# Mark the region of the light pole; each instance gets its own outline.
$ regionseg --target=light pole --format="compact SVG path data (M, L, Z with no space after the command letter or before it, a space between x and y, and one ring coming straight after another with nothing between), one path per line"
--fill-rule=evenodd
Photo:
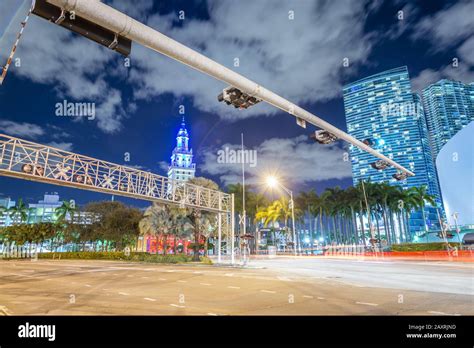
M267 179L267 185L271 187L273 187L277 186L283 189L290 197L290 202L289 202L291 210L292 218L292 230L293 234L294 252L295 256L297 256L297 254L296 245L298 244L299 247L299 243L297 243L295 226L294 204L293 196L293 192L287 188L277 180L277 178L273 176L269 176Z
M459 230L457 222L458 216L459 215L458 212L454 212L452 215L453 218L455 222L455 227L458 238L458 240L460 244L460 247L462 243L461 240L459 233L460 230Z

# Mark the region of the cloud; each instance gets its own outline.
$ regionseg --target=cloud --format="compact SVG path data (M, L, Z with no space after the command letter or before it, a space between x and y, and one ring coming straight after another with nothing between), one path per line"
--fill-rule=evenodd
M437 52L457 47L453 53L453 59L456 58L458 62L458 66L454 66L452 63L436 70L432 69L423 69L417 76L411 80L412 86L414 91L420 91L427 86L444 78L469 83L474 80L474 36L474 22L472 19L472 13L474 13L474 2L470 1L461 1L431 16L423 18L416 26L412 35L413 40L422 39L432 41L433 52Z
M343 67L343 59L348 57L352 68L366 62L371 49L371 37L363 32L366 13L364 3L351 1L330 1L324 2L302 1L294 2L241 0L238 7L245 10L236 10L236 5L229 1L208 1L209 21L186 19L182 26L172 26L176 14L149 16L148 24L168 36L186 45L297 103L325 101L339 96L341 89L341 77L354 70ZM233 109L217 101L217 96L226 85L221 82L143 47L135 44L132 59L133 68L129 79L136 84L135 97L142 99L152 98L168 92L179 98L184 95L193 97L194 104L199 110L218 113L221 118L234 120L257 115L274 113L277 109L262 103L245 111ZM294 11L294 20L289 20L289 11ZM234 58L239 58L239 67L234 66Z
M79 36L36 16L32 15L29 20L14 58L21 58L21 66L10 65L9 74L15 74L20 77L29 79L34 82L53 86L58 96L65 99L72 99L79 102L96 102L96 116L98 128L107 133L114 133L121 129L121 121L126 115L123 105L124 101L120 91L112 87L106 80L108 75L116 74L120 68L121 56L91 41ZM0 52L4 54L10 50L19 28L19 24L24 18L26 12L21 9L7 27L0 43ZM3 0L0 4L0 12L9 7L14 0ZM7 78L5 84L9 83Z
M35 124L24 122L16 122L8 120L0 120L0 130L8 135L22 137L31 139L35 139L39 137L44 135L46 133L42 127Z
M73 144L69 142L59 142L53 141L51 142L46 144L46 145L64 150L65 151L72 151L73 148Z
M458 44L462 41L470 37L474 34L474 22L472 18L474 11L474 2L468 0L458 2L453 5L430 16L425 17L418 22L412 35L414 39L422 39L431 41L433 45L432 47L434 51L441 51Z
M262 181L262 176L276 173L288 183L295 184L302 184L331 179L351 178L351 166L349 162L344 160L345 151L339 147L337 143L326 146L307 141L307 137L303 135L295 138L273 138L266 140L254 149L257 155L257 165L253 167L247 164L246 169L248 183L258 183ZM227 148L236 150L240 149L240 144L224 144L220 149L206 149L200 152L201 162L199 169L204 173L219 177L224 184L241 182L241 164L219 163L218 158L218 150Z

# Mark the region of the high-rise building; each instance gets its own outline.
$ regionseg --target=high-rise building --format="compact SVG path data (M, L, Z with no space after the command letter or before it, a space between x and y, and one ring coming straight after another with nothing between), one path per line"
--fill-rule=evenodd
M459 131L471 122L474 118L474 84L465 84L461 82L443 79L423 89L423 102L434 160L442 147Z
M195 177L195 163L193 163L193 152L189 145L189 137L188 132L185 125L184 116L176 138L176 146L173 151L171 157L171 162L168 171L168 178L173 180L182 181L186 181Z
M369 180L373 182L387 182L393 185L399 185L404 188L426 186L427 192L435 197L437 207L427 207L425 211L426 225L429 229L438 229L439 225L436 208L440 208L440 215L444 215L440 191L429 144L428 133L422 105L420 97L412 92L407 67L404 66L379 73L351 83L343 87L343 93L347 127L348 133L361 141L365 141L378 151L415 173L415 176L402 181L397 181L391 177L397 170L392 167L382 170L373 169L370 165L378 159L374 156L354 146L350 146L353 179L354 185L363 180ZM426 228L422 212L411 213L410 224L410 231L422 231Z

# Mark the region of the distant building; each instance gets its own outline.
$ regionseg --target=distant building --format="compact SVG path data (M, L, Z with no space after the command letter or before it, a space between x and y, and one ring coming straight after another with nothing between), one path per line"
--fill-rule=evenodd
M173 180L182 181L186 181L190 179L195 177L195 171L196 167L194 162L193 164L193 152L189 145L189 137L188 132L185 125L184 116L176 138L176 146L173 151L171 157L171 162L168 171L168 178Z
M30 203L29 206L28 218L27 223L52 222L56 222L57 218L55 211L58 208L63 204L63 201L60 201L58 193L45 193L43 200L39 200L38 203Z
M16 205L16 201L12 201L10 197L2 197L4 198L0 198L0 227L7 226L11 225L13 222L8 211L8 209Z
M45 193L43 199L38 201L37 203L28 203L27 219L25 222L21 221L20 217L18 216L12 219L6 210L16 205L16 202L11 200L10 198L0 198L0 207L6 209L0 215L0 227L7 226L17 223L26 223L31 224L43 222L56 222L58 218L56 211L56 209L62 206L63 202L59 196L56 192L53 193ZM73 223L82 224L90 224L101 218L96 215L89 212L80 211L78 210L74 215ZM65 216L67 221L71 221L71 217L69 213Z
M474 118L474 83L466 84L458 81L454 81L443 79L423 89L423 102L433 155L435 160L442 147L459 131L470 123Z
M405 189L414 186L426 186L428 193L434 196L437 207L426 207L425 211L428 229L439 229L439 225L436 208L440 208L440 214L444 215L440 191L428 138L428 132L420 97L412 92L407 67L404 66L379 73L351 83L343 87L343 92L346 120L348 133L359 140L370 142L372 147L416 174L403 181L397 181L391 177L397 170L392 167L382 170L377 170L371 167L371 163L377 161L376 157L354 146L350 146L353 179L354 185L363 180L369 180L373 182L387 182L392 185L399 185ZM421 211L411 214L409 229L413 232L425 230Z

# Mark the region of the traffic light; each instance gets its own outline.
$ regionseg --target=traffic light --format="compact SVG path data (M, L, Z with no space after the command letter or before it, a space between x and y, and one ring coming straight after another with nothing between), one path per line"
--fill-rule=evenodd
M56 6L49 3L45 0L35 0L34 7L32 13L47 20L63 27L85 37L111 49L116 51L125 56L129 55L131 51L131 40L130 40L88 20L82 18L71 12L66 11Z

